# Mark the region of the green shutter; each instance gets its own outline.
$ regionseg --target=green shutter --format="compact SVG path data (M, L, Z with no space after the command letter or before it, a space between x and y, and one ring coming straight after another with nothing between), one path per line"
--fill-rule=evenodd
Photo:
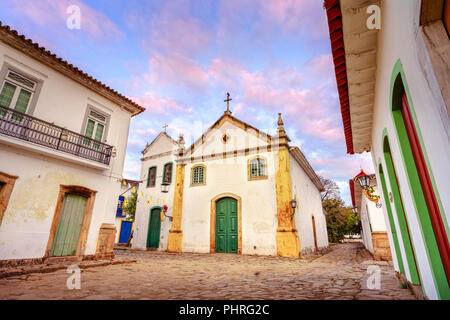
M87 126L86 124L85 136L89 138L92 138L94 128L95 124L94 120L88 119ZM85 144L83 145L90 145L90 140L88 139L84 139L83 143Z
M18 99L15 106L15 110L19 111L20 112L25 113L29 103L31 96L31 92L21 89Z
M16 110L20 112L25 113L29 103L31 96L31 92L27 91L28 90L21 89L20 93L15 106L15 110ZM12 119L18 121L22 121L23 117L22 115L17 114L13 114Z
M86 127L85 136L86 136L90 138L92 138L93 130L94 130L95 122L89 119Z
M98 141L101 141L103 136L104 126L102 124L98 124L97 127L95 137L94 139Z
M15 90L16 90L16 86L13 85L7 82L6 81L0 94L0 105L4 107L10 107L11 102L13 98ZM1 109L0 111L0 115L3 116L6 114L6 110Z
M98 141L101 141L103 136L104 126L101 124L97 124L97 127L94 139ZM94 141L94 147L98 149L100 145L99 143L95 143Z

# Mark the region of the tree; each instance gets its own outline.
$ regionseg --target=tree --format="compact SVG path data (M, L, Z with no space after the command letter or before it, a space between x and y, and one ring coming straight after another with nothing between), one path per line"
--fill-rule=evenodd
M335 182L330 179L327 179L321 176L319 177L321 182L324 187L324 191L322 193L322 202L326 199L340 199L340 191L339 187Z
M130 218L134 220L135 216L136 207L137 197L137 191L135 191L131 193L131 194L127 199L127 204L125 205L123 210L125 211Z
M329 242L334 243L341 242L346 234L359 234L359 227L356 223L359 219L359 217L355 216L351 208L346 206L344 202L340 197L340 191L338 185L332 180L321 177L320 178L325 190L322 194L322 206L326 214L327 230L328 232Z

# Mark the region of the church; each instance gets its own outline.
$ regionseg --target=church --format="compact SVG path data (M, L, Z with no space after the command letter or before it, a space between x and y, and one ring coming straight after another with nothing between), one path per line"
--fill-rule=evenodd
M321 193L323 187L318 177L299 148L289 145L290 140L285 131L281 114L278 115L278 127L276 136L269 135L234 117L229 108L230 99L228 95L227 109L219 119L190 146L186 148L183 135L174 141L165 131L160 133L143 151L140 181L132 246L137 249L158 250L172 252L229 253L279 256L297 258L302 254L316 252L328 246L326 221L321 204Z

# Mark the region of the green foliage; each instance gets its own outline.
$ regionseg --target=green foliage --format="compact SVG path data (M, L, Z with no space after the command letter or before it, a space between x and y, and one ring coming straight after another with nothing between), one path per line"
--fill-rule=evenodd
M325 190L322 195L322 206L326 214L327 230L330 243L337 243L343 240L346 234L360 234L360 228L357 223L359 221L359 217L355 216L350 207L345 206L345 203L341 200L339 187L332 180L321 178L322 183L325 188Z
M134 220L135 216L136 207L137 197L137 192L135 191L134 193L133 191L129 197L127 197L127 203L124 207L123 209L126 214L127 212L128 217Z

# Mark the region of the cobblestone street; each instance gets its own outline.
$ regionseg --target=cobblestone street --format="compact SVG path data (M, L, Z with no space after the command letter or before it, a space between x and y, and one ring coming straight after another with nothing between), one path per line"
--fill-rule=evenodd
M116 258L136 258L136 263L103 266L81 270L81 290L68 290L66 284L69 275L64 269L51 273L29 274L0 279L0 299L239 299L280 299L287 300L318 299L415 299L408 289L403 289L396 278L392 265L385 262L372 261L370 255L363 248L361 243L346 243L332 246L327 254L301 259L296 259L226 254L173 254L162 252L116 250ZM366 289L367 269L369 265L378 265L381 271L381 290Z

